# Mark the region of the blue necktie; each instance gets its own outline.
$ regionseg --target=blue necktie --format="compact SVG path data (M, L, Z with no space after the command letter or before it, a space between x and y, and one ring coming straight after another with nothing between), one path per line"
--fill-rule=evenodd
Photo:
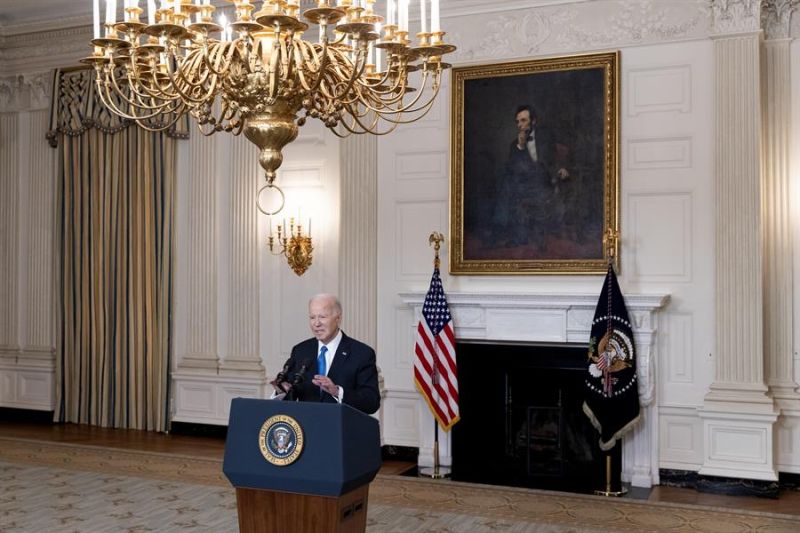
M328 350L327 346L323 345L320 349L319 354L317 359L318 367L318 374L322 375L326 375L326 360L325 355ZM320 397L324 396L323 395L323 390L320 386Z

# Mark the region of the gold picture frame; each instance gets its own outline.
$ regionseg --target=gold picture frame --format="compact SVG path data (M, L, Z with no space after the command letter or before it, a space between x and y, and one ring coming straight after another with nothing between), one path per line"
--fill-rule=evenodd
M456 68L452 72L450 216L450 273L491 275L566 274L605 274L610 256L618 262L618 240L605 247L602 236L619 231L618 196L619 51Z

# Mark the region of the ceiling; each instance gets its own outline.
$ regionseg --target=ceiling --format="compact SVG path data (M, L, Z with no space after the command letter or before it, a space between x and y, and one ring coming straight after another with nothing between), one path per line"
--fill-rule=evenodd
M92 0L0 0L0 32L7 34L14 34L63 27L71 27L91 24ZM443 15L448 11L461 13L465 11L488 6L486 0L441 0L441 7ZM503 3L520 7L528 6L532 7L556 4L571 3L597 0L490 0L493 8ZM420 4L413 0L410 2L412 13L410 18L415 19L413 12L418 10ZM380 14L384 10L385 0L377 0L376 9ZM222 0L211 0L217 6L230 5L230 1ZM301 5L314 4L315 0L301 0ZM117 0L118 9L121 15L123 0ZM104 13L105 0L100 0L101 9ZM145 0L140 0L141 7L146 4ZM255 1L256 6L260 7L260 2Z

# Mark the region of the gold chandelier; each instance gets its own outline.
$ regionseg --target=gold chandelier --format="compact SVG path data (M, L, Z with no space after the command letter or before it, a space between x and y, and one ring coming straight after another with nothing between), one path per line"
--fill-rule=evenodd
M295 139L308 117L319 119L339 137L355 133L387 134L399 124L414 122L426 114L438 94L443 70L450 66L440 58L456 48L444 42L439 22L439 0L421 0L421 30L412 44L408 21L408 0L388 0L386 18L374 12L375 0L317 0L301 13L300 0L264 0L259 10L248 0L234 0L235 21L213 20L214 7L209 0L173 0L147 3L147 24L139 19L144 12L137 0L124 0L124 21L116 21L116 0L107 0L104 33L100 35L99 0L94 0L94 54L82 61L96 68L96 87L104 104L115 113L148 129L165 129L186 112L195 118L204 135L224 131L244 135L260 149L259 162L265 172L266 184L258 192L275 187L281 199L277 208L265 211L257 200L259 210L272 216L283 208L283 194L273 183L282 161L282 148ZM314 43L303 38L311 23L317 26L319 36ZM410 86L409 73L418 73L416 87ZM153 118L172 117L154 126ZM427 11L431 20L430 32L427 26ZM433 90L423 98L426 86Z

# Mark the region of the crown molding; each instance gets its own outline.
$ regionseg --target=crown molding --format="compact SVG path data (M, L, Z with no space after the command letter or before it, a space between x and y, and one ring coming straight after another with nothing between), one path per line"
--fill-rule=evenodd
M89 43L92 34L91 26L71 27L2 37L0 41L0 72L6 75L15 75L77 65L79 60L90 53Z

